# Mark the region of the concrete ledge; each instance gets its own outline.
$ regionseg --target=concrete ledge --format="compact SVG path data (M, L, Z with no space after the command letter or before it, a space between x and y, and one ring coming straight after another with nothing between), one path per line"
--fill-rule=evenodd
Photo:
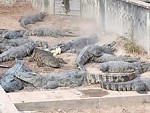
M59 109L63 109L67 108L78 109L95 108L98 108L106 106L116 107L117 106L127 106L139 104L144 103L149 103L150 101L150 95L143 95L139 96L135 96L113 97L106 97L102 98L98 97L92 98L76 99L66 100L48 101L35 102L21 103L16 103L15 105L19 111L30 111L39 110L52 109L50 110Z
M145 8L150 8L150 4L143 1L137 0L121 0L132 4L133 4L144 7Z
M74 108L97 108L99 107L98 102L99 104L99 99L97 98L93 99L95 98L90 98L92 99L80 99L66 100L50 101L36 102L20 103L15 103L15 105L19 111L29 111L40 110L50 109L52 110L61 108L60 109L72 108L76 109Z
M11 101L9 97L0 85L0 113L19 113L19 112L15 106Z
M69 108L76 109L81 108L79 109L94 108L99 108L105 106L109 106L113 107L118 106L127 106L144 103L150 103L150 93L146 94L139 94L133 91L127 92L108 91L106 90L109 94L101 97L91 97L82 93L81 90L85 90L84 88L82 89L75 89L61 90L43 91L26 92L22 92L8 93L10 99L14 104L19 111L32 111L39 110L52 109L50 110L58 109L62 109ZM91 88L94 89L100 89L98 88Z

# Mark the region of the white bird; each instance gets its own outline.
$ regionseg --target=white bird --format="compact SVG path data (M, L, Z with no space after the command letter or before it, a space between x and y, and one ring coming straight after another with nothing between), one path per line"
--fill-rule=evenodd
M53 55L54 56L59 55L57 54L61 54L61 48L59 47L55 49L50 51Z

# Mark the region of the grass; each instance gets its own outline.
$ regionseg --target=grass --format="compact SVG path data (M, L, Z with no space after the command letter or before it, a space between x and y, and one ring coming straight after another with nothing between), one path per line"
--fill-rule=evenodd
M129 39L126 39L123 44L123 46L126 51L127 52L133 54L144 54L145 52L145 50L139 45L137 45L136 41L132 39L133 40Z

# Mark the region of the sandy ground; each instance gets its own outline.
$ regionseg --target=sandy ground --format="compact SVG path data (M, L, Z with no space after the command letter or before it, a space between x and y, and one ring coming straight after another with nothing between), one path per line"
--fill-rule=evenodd
M33 28L46 27L68 28L71 29L79 35L82 36L86 36L97 33L97 30L95 26L95 23L90 20L84 20L77 17L59 16L52 15L48 15L44 20L43 22L40 22L34 25L28 25L28 28L33 29ZM32 14L38 12L38 11L33 9L30 4L17 5L17 4L12 7L6 7L2 5L0 5L0 28L15 29L22 29L20 26L18 21L21 16ZM64 110L58 109L51 111L52 110L42 111L38 111L34 113L150 113L150 105L148 104L144 104L140 105L127 107L117 107L115 108L105 107L98 109L71 109L67 108ZM25 58L24 60L26 65L27 65L35 72L49 72L66 70L70 69L75 68L75 62L76 54L67 53L57 56L64 59L64 61L69 62L62 67L64 68L56 69L45 67L40 67L42 68L37 67L36 63L34 62L28 62L29 57ZM30 39L35 40L47 41L50 44L54 44L68 41L69 40L73 39L73 37L63 37L59 38L47 37L29 37ZM103 39L101 35L99 38L100 38L100 44L107 43L112 41L118 37L114 35L107 34ZM7 62L3 63L5 65L12 66L16 62L12 61ZM0 68L0 73L4 72L7 69L4 69ZM94 85L89 87L99 87Z

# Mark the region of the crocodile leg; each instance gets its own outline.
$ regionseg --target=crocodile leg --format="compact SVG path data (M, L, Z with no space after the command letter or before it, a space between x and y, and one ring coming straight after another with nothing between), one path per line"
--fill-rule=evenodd
M34 62L34 58L32 57L28 59L28 62Z
M66 62L61 58L57 58L60 63L67 64L67 62Z

